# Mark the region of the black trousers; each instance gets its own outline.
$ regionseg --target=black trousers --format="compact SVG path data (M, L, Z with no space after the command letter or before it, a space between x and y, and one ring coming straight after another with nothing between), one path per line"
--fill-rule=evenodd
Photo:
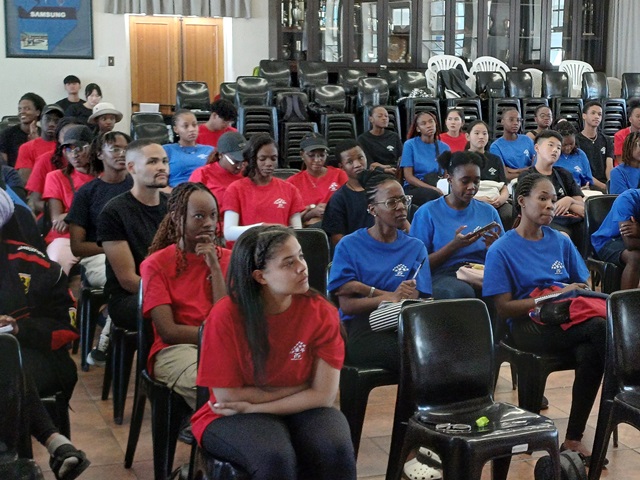
M138 294L131 294L129 295L119 295L110 297L108 303L108 309L109 315L114 325L118 327L133 331L137 331Z
M344 323L347 331L346 354L346 360L349 365L384 368L397 373L400 371L400 353L398 341L398 335L395 330L379 332L372 331L369 324L367 314L359 317L352 319Z
M514 341L517 346L533 352L548 353L572 352L576 360L575 378L572 390L572 400L566 436L570 440L581 440L590 412L595 400L602 378L604 368L606 332L606 322L604 318L596 317L564 330L558 326L539 325L527 318L514 320L511 328Z
M253 480L295 480L299 478L323 480L356 480L356 462L347 422L342 413L334 408L317 408L286 416L280 416L269 414L240 414L219 418L210 423L203 434L202 443L204 450L219 459L231 462L247 471Z

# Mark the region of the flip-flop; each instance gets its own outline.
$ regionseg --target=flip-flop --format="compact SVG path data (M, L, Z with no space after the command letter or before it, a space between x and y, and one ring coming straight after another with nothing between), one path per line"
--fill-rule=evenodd
M428 465L422 463L417 460L417 457L405 463L403 471L405 476L410 480L442 480L442 473L438 470Z
M91 462L87 458L84 452L75 448L72 444L67 443L58 447L50 459L49 464L57 480L74 480L80 476L89 466ZM69 470L62 476L59 474L64 461L69 458L77 458L78 462L74 467Z

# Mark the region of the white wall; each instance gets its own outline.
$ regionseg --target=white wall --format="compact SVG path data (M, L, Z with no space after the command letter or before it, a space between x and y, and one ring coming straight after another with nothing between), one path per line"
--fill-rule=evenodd
M0 20L0 84L2 88L0 96L0 116L16 114L19 97L30 90L37 93L49 103L53 103L66 95L62 81L67 74L75 74L82 80L83 86L93 81L101 86L104 100L112 103L124 113L124 118L115 128L128 132L131 112L131 90L128 21L126 16L103 13L105 0L93 0L93 15L94 59L87 60L71 59L40 59L6 58L4 21ZM261 59L268 58L268 2L264 0L252 0L252 19L239 18L225 19L225 81L234 81L238 75L250 75ZM115 56L115 67L100 67L100 59L108 56ZM0 2L0 19L4 19L4 2Z

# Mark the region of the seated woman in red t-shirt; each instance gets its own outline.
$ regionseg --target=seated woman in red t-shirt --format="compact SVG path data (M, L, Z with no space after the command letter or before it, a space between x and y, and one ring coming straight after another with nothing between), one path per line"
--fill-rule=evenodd
M148 359L148 371L158 380L166 384L182 397L194 410L196 405L196 385L198 330L214 304L226 294L224 279L230 259L230 251L221 247L222 240L216 199L202 183L184 182L173 190L168 202L168 213L160 225L149 250L150 254L142 263L140 268L144 291L143 314L152 319L155 337Z
M48 244L46 252L50 259L60 264L64 271L70 278L70 286L76 299L79 294L79 272L71 271L73 266L77 264L80 259L72 254L70 243L70 234L66 223L64 219L69 211L76 191L82 186L95 178L91 168L91 161L90 148L93 137L89 129L85 126L73 126L66 131L60 150L68 163L64 168L50 172L46 176L42 198L47 201L52 225L44 240Z
M325 166L328 150L327 142L323 137L317 134L309 134L301 142L301 156L304 163L303 170L287 179L288 182L296 186L301 193L305 208L301 215L304 226L320 227L326 205L333 194L343 185L347 182L348 178L344 170L329 166Z
M221 211L225 210L222 202L227 188L230 184L242 178L241 174L246 166L243 156L242 151L246 144L246 140L243 135L235 131L231 131L222 135L218 141L217 149L211 153L205 166L197 168L191 175L189 179L190 182L200 182L206 185L216 198Z
M227 189L224 198L224 236L227 241L235 241L245 231L254 226L264 224L278 224L302 229L301 213L305 208L301 195L297 187L273 176L274 171L278 164L278 149L274 140L267 134L258 134L252 136L243 152L244 158L247 162L247 167L244 172L245 178L232 183Z
M210 400L192 416L193 434L205 450L242 468L254 479L284 479L311 478L326 480L356 479L354 452L347 423L342 413L333 407L344 357L344 346L337 309L319 294L309 291L308 270L300 245L291 229L272 225L252 228L240 236L233 250L227 283L229 295L214 306L207 320L202 345L197 383L210 389Z

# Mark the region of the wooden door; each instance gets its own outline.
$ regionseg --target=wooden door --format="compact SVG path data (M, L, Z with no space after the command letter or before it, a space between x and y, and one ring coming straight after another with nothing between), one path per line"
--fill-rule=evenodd
M208 84L211 98L218 94L220 83L224 81L224 50L222 26L222 19L211 18L161 16L142 16L130 15L129 19L132 101L133 110L137 111L140 103L160 103L162 114L171 115L175 99L177 82L184 80L203 81Z
M224 81L224 58L223 25L222 19L216 18L183 17L182 22L182 80L203 81L207 83L212 98L219 93L219 84Z
M133 110L137 111L140 103L159 103L164 114L170 115L172 106L175 102L176 83L180 80L180 26L178 17L162 16L139 16L131 15L129 19L132 98Z

